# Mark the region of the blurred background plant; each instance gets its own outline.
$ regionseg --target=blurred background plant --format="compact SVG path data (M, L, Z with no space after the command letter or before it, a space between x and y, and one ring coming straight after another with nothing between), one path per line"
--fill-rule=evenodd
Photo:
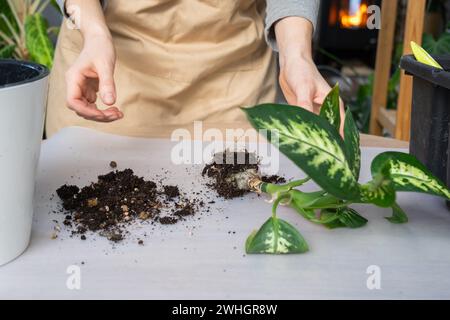
M50 27L47 20L42 13L48 6L53 6L55 10L59 10L55 0L0 0L0 58L10 58L31 61L39 63L51 68L53 63L54 47L51 37L59 32L59 27Z

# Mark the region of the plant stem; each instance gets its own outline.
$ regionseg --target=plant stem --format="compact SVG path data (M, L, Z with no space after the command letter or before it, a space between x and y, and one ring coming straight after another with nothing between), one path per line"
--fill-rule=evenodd
M274 202L272 208L272 218L274 218L274 220L277 216L276 212L279 205L284 199L290 198L290 194L286 193L279 195L278 197Z
M308 177L307 178L290 182L291 183L289 183L285 185L290 187L290 189L291 189L302 186L308 182L312 180L310 179L312 178Z
M308 177L307 178L290 182L286 184L282 185L277 185L269 183L261 183L260 187L259 187L261 192L267 193L272 195L274 194L288 192L293 189L302 186L311 180L311 179L312 178Z

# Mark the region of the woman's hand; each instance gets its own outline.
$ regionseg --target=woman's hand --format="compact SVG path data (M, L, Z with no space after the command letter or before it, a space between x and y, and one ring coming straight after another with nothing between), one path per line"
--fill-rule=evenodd
M110 38L103 36L94 36L86 38L83 50L75 62L66 73L67 93L67 104L69 108L85 119L103 122L111 122L122 118L123 114L118 108L113 106L116 101L116 91L114 79L114 68L116 59L113 44ZM98 109L96 104L98 91L103 104L111 107L105 110Z
M320 107L331 88L318 71L313 61L306 57L302 57L297 54L293 53L287 56L285 60L280 61L280 75L279 79L281 88L288 103L292 105L298 105L312 112L319 113L320 111Z
M313 25L307 20L300 17L288 17L279 21L275 26L275 32L280 55L280 76L279 81L284 95L288 103L292 105L297 105L306 109L312 112L319 113L321 105L331 89L331 88L321 75L312 59L312 41ZM341 118L344 119L345 115L343 105L341 102Z
M81 9L80 21L78 22L84 39L84 45L81 53L75 62L66 73L67 95L67 106L78 115L86 119L101 122L111 122L123 118L123 114L117 107L113 106L116 101L116 91L114 79L114 71L116 60L115 50L111 36L106 26L99 3L99 1L88 1L72 0L67 7L69 15L71 6L76 6ZM97 94L98 92L102 102L109 107L105 110L98 109L96 104L97 100ZM82 21L90 21L90 27L84 26Z

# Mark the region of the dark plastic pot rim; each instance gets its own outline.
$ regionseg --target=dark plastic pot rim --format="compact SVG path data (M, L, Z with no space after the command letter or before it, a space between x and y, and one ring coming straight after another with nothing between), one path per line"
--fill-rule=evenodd
M31 69L37 72L37 75L31 78L20 81L15 82L2 85L0 85L0 90L2 89L14 87L26 84L35 82L45 78L51 73L48 68L42 65L35 63L27 61L23 61L11 59L0 59L0 65L10 65L19 67L23 67Z
M450 55L437 56L433 56L442 66L445 69L438 69L428 65L418 62L413 55L406 55L401 58L400 65L401 68L406 71L406 74L418 77L435 85L449 89L450 89Z

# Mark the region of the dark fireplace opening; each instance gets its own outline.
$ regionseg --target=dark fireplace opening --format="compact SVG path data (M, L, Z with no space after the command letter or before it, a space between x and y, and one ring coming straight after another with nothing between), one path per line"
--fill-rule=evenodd
M319 49L317 59L319 63L326 64L330 57L323 54L324 51L342 59L351 59L358 56L366 64L373 67L375 58L378 30L368 28L369 12L369 7L373 5L381 6L381 0L322 0L319 20L317 45Z

